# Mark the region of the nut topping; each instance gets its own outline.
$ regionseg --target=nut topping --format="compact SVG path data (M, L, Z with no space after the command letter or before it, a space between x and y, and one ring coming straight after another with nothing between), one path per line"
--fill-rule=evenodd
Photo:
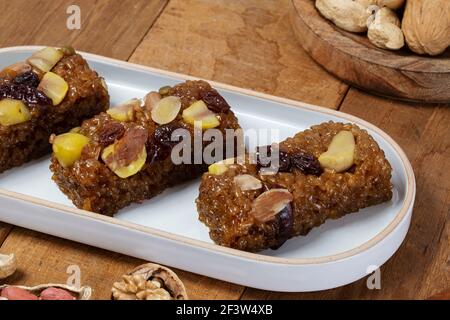
M149 111L151 111L157 104L161 99L162 98L160 93L153 91L152 91L145 96L144 101L145 109Z
M34 53L27 61L31 65L44 73L49 71L63 58L64 54L62 51L52 47L47 47Z
M84 148L89 142L89 138L81 134L77 133L70 132L56 136L51 136L50 140L55 157L58 161L63 167L67 168L73 165L76 161L80 159L82 152Z
M201 100L198 101L194 102L191 106L184 110L182 114L183 120L187 123L194 126L197 122L201 123L201 129L208 129L217 127L221 124L215 113L208 109L205 103Z
M31 120L31 114L29 110L23 102L19 100L7 99L3 99L5 100L0 100L0 125L7 126L13 125L26 122Z
M273 219L293 200L293 196L288 190L284 189L270 189L262 194L254 200L252 207L251 213L258 222L263 223L267 222Z
M141 100L135 98L130 100L126 101L120 105L110 109L106 111L108 115L115 120L123 122L133 121L134 120L135 112L135 108L140 108L141 102Z
M169 95L171 88L171 86L164 86L162 87L158 90L158 93L163 97L165 97Z
M355 139L352 132L343 130L345 131L341 131L334 136L326 152L320 155L319 160L320 164L325 168L333 170L336 172L342 172L347 170L352 167L354 163L355 143Z
M16 270L17 266L16 259L14 254L8 255L6 255L0 254L0 279L2 279L8 277L13 274Z
M135 127L127 130L121 139L112 144L103 150L101 157L102 159L111 170L121 178L127 178L139 172L145 164L147 157L146 149L145 145L148 138L148 134L147 130L141 127Z
M216 175L220 175L224 173L228 170L228 166L234 164L236 159L234 158L230 158L211 164L208 168L208 172L211 174Z
M239 175L234 178L234 183L243 191L253 190L257 190L262 188L262 182L258 179L251 175L247 174L241 174L243 175Z
M162 125L167 124L173 121L177 116L181 109L181 98L174 96L168 96L158 101L155 105L151 110L151 116L153 121L158 124Z
M1 71L0 72L0 78L12 79L22 74L27 73L32 71L32 69L31 65L27 63L22 61L23 62L18 62L6 67Z
M122 277L122 281L114 283L112 290L112 298L115 300L186 300L188 299L184 285L175 273L168 268L155 264L148 263L138 267Z
M55 106L59 104L66 96L69 89L69 85L63 78L56 74L52 72L46 72L39 84L38 89L43 92L46 96L50 98Z

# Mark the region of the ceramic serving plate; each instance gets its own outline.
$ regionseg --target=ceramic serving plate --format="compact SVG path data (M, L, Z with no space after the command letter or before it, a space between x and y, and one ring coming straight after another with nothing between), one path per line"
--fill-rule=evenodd
M255 254L217 246L209 238L207 228L198 221L194 202L198 194L198 180L167 190L162 194L144 203L126 208L112 218L76 209L51 180L48 157L9 171L0 176L0 220L5 222L98 247L246 286L275 291L311 291L328 289L347 284L366 276L376 266L380 266L390 258L402 243L409 227L415 194L415 181L411 165L401 148L384 132L361 119L336 111L211 82L230 103L244 129L279 129L279 135L277 139L281 140L313 125L328 121L352 122L367 130L376 140L384 151L393 168L394 197L390 202L365 209L338 220L328 221L305 236L291 239L276 251L270 250ZM111 96L112 105L134 97L142 97L149 91L165 85L172 85L191 78L187 76L84 53L91 66L105 77ZM26 58L39 47L15 47L0 49L0 67ZM260 139L257 143L273 142Z

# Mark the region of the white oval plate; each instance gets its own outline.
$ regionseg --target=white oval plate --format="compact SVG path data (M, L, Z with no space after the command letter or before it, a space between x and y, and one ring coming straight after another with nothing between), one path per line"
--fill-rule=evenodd
M415 194L415 183L413 171L407 158L399 146L384 132L363 120L340 112L242 89L209 81L213 86L219 90L233 107L244 129L274 128L280 130L280 140L316 124L329 120L355 123L369 132L381 146L393 168L394 197L390 202L365 209L335 221L329 221L306 236L293 238L277 251L268 250L256 255L215 245L209 238L207 228L198 221L194 201L198 193L198 180L167 190L162 194L142 204L130 206L111 218L76 209L51 180L48 157L9 171L0 176L0 220L5 222L113 251L231 282L260 289L279 291L312 291L328 289L348 284L365 276L376 266L380 266L390 258L402 243L409 227ZM172 85L192 77L141 66L82 52L93 68L105 77L111 94L112 105L134 97L139 97L164 85ZM0 49L0 67L22 60L40 47L15 47Z

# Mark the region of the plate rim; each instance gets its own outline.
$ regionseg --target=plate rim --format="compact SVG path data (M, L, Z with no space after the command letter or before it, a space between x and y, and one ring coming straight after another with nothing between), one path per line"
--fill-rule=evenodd
M81 55L89 60L109 63L125 69L163 75L176 79L191 80L205 80L215 87L227 91L276 102L284 105L284 107L298 110L302 109L333 116L361 125L377 134L392 147L401 161L406 181L406 193L402 206L388 225L378 233L363 244L336 254L319 257L307 258L289 258L268 256L256 253L247 252L218 245L214 243L210 243L150 227L102 215L60 204L50 201L0 188L0 195L17 200L26 202L64 212L64 214L76 215L85 220L95 220L103 223L115 225L161 238L224 255L230 255L238 258L274 264L295 265L325 264L342 260L353 257L370 249L392 234L397 227L407 216L414 203L416 191L416 184L413 170L411 164L403 150L389 135L376 126L360 118L340 111L285 98L271 95L211 80L137 64L77 50ZM0 53L31 51L40 49L46 46L15 46L0 48Z

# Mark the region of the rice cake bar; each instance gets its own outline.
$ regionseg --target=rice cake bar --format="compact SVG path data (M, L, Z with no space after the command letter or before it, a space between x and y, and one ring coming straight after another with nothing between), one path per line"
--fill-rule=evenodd
M383 152L373 138L364 130L353 124L329 122L314 126L287 139L279 144L279 171L275 174L261 173L264 167L257 152L253 163L248 156L243 164L227 161L210 166L210 172L203 174L197 201L199 219L209 228L211 240L220 245L253 252L270 248L277 249L289 238L308 234L311 229L322 224L328 219L336 219L363 208L389 201L392 197L391 174L391 167Z
M16 63L0 71L0 173L13 167L18 166L51 152L49 138L52 133L63 133L78 125L83 121L107 109L109 105L109 95L103 80L96 72L89 68L88 63L70 47L59 49L48 47L36 52L26 61Z
M119 210L133 203L138 203L157 195L167 188L199 176L207 170L208 166L205 162L173 164L171 153L176 143L170 139L172 134L176 129L185 129L193 138L194 132L194 120L201 123L201 131L214 128L224 133L226 129L239 129L238 120L223 97L205 81L188 81L172 87L163 87L157 92L150 92L143 100L133 99L94 117L69 133L52 138L54 152L51 165L54 180L62 191L69 197L78 208L110 216L114 215ZM205 147L209 144L205 142L201 147Z

